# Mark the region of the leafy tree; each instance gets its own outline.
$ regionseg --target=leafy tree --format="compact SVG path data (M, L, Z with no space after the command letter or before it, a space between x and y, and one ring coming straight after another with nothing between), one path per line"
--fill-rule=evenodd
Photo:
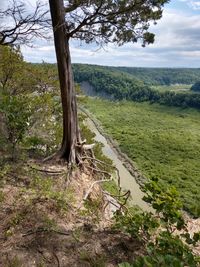
M2 88L3 92L5 92L10 88L13 92L16 91L16 82L18 79L19 74L20 74L23 69L23 59L19 47L16 48L7 46L8 47L0 46L0 84Z
M0 113L2 113L3 114L6 127L7 135L7 139L12 145L12 159L16 158L15 157L15 149L17 144L22 141L23 138L29 126L29 122L31 114L32 114L30 104L30 99L25 96L3 96L1 100L0 107Z
M36 89L37 81L35 77L34 73L30 65L23 61L23 58L19 46L0 46L0 87L2 88L2 92L3 94L12 95L16 95L20 93L33 91Z
M59 86L58 81L57 75L57 71L55 65L47 63L43 61L42 64L30 64L29 68L33 79L35 84L35 92L36 90L39 94L43 94L49 91L54 91L56 92Z
M64 6L63 0L49 0L52 22L57 59L61 93L63 113L63 139L61 148L57 155L60 158L64 158L70 163L75 163L78 159L80 144L80 138L77 119L77 110L72 69L71 62L69 44L70 39L74 38L89 43L95 42L98 45L107 44L111 42L120 45L130 42L134 43L141 39L143 46L154 42L154 35L148 31L151 21L155 22L162 17L162 8L169 0L145 1L123 0L112 1L114 0L68 0Z

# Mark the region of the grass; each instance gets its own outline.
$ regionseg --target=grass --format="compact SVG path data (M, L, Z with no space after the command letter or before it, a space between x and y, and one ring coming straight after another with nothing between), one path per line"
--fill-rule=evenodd
M179 84L175 85L171 85L167 86L167 85L151 86L153 87L151 88L157 90L161 92L168 91L172 91L180 93L185 93L185 92L189 93L193 93L194 92L190 91L192 85L182 84Z
M200 116L200 112L192 109L184 109L172 107L168 107L155 104L128 102L110 102L106 100L94 99L89 98L85 104L86 108L90 110L102 124L107 133L112 136L113 139L117 141L122 151L128 155L136 164L146 177L158 177L163 186L174 185L180 193L185 209L195 216L200 216L200 137L200 125L199 120Z

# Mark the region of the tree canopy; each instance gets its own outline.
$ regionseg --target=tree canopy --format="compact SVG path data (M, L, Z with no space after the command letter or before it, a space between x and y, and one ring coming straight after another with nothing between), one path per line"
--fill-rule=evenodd
M200 92L200 81L197 81L191 88L192 91L195 91Z
M170 2L167 0L148 0L144 1L126 0L119 0L115 1L111 0L68 0L65 5L66 19L67 37L79 39L87 43L95 42L99 45L110 42L115 43L118 45L122 45L128 42L136 42L141 38L143 42L143 45L153 43L154 39L154 34L148 31L151 21L155 23L162 15L162 8L166 2Z

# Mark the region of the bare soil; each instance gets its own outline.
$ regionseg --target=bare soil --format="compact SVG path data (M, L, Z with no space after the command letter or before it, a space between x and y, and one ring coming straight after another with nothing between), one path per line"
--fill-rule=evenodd
M100 185L96 184L88 197L86 206L82 200L89 189L94 180L95 175L86 169L76 169L69 171L65 165L58 165L51 163L44 163L37 161L31 161L24 163L17 163L12 165L4 171L2 191L3 197L0 207L0 266L5 267L10 266L14 267L22 266L26 267L45 266L97 266L118 266L118 263L127 261L132 262L136 256L140 255L144 251L143 244L131 238L125 234L112 230L112 215L102 193Z

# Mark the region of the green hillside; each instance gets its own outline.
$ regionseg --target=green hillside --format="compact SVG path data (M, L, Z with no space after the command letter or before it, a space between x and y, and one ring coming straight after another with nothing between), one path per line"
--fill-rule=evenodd
M140 79L146 83L146 84L153 85L162 85L181 84L192 84L199 80L200 74L200 69L190 68L147 68L125 67L117 67L113 69L116 69L129 74Z
M127 67L115 67L103 66L84 64L74 64L74 70L75 72L79 70L80 68L83 70L92 71L96 70L101 71L106 70L112 72L118 73L119 75L123 73L129 75L129 77L133 77L138 79L144 82L145 84L150 85L160 85L183 84L193 84L197 81L199 80L200 74L200 69L198 68L149 68Z
M200 93L191 93L186 85L187 91L180 90L173 90L173 86L169 86L169 90L166 90L166 86L164 86L165 89L161 90L162 86L160 85L157 90L156 88L146 84L141 80L127 73L119 71L117 68L105 67L92 65L74 64L74 75L76 83L88 82L92 87L95 94L98 95L106 94L106 97L109 98L119 100L130 100L140 102L148 101L152 103L158 103L164 105L172 106L185 107L200 108ZM158 69L158 74L161 78L162 69ZM185 76L183 71L179 74ZM146 69L146 71L150 71L150 69ZM170 77L173 77L172 72ZM179 89L183 87L179 87Z

